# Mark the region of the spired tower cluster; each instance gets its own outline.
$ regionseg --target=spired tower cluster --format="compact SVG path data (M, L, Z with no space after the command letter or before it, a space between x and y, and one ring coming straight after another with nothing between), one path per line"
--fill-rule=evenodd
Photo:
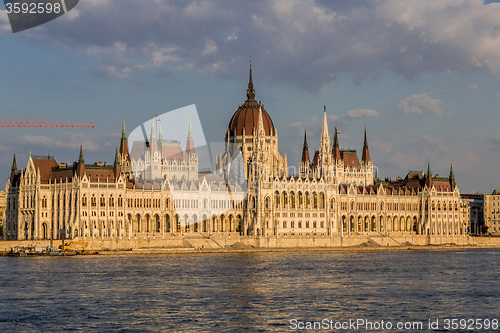
M18 170L15 158L7 187L6 233L8 239L113 238L137 239L148 238L174 240L187 233L205 237L222 237L225 244L254 239L256 246L297 246L302 239L308 244L333 244L344 236L366 235L374 240L388 236L409 237L421 235L431 236L452 243L467 234L467 223L460 211L460 194L451 168L449 179L432 175L429 163L427 173L410 171L404 179L382 181L375 176L365 128L361 162L355 151L341 149L336 127L331 142L325 106L319 149L310 159L306 132L298 174L289 175L287 156L278 152L278 134L271 118L261 102L256 101L251 66L246 100L234 113L225 132L225 152L216 157L216 174L200 173L190 125L184 152L178 142L164 140L160 125L154 119L147 142L133 143L130 155L124 125L119 148L116 152L113 167L103 164L85 165L81 148L79 159L71 166L57 163L52 157L30 157L26 169Z

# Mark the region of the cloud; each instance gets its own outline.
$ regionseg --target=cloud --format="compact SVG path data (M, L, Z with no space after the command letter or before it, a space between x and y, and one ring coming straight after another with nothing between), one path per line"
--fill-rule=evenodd
M358 109L356 110L351 110L345 113L345 117L348 118L355 119L353 118L372 117L378 117L379 115L377 111L376 110L368 109Z
M468 83L467 85L469 89L475 91L479 88L478 84L476 84Z
M500 149L500 135L498 134L490 138L487 142L491 145L491 149L497 151L499 151Z
M436 116L440 117L444 115L441 105L441 100L430 97L432 96L428 93L423 94L410 96L401 101L398 106L399 110L406 114L413 113L422 115L426 112L433 114Z
M142 66L159 72L170 69L208 72L224 78L239 78L247 71L249 55L253 58L256 70L265 78L278 83L290 83L310 91L317 91L334 81L340 74L347 73L353 76L357 82L382 76L385 70L390 70L409 79L430 72L482 70L494 73L500 72L500 4L494 3L485 5L482 0L458 1L414 1L409 3L399 0L365 1L361 2L306 0L284 0L235 3L229 0L183 1L179 2L122 0L118 2L90 0L80 2L72 16L41 27L36 34L25 34L38 42L44 39L80 50L97 48L102 51L94 54L98 68L107 68L109 75L126 79L140 74ZM116 42L126 46L126 51L117 57ZM5 22L5 18L0 18L0 24Z

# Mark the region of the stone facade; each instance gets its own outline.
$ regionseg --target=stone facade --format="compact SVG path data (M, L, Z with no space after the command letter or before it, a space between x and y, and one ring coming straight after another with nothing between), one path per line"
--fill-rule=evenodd
M145 149L142 170L148 170L141 177L134 176L138 161L130 156L124 128L113 166L85 164L81 148L78 161L71 166L59 164L51 157L30 157L25 170L19 170L14 159L10 180L7 184L6 235L8 239L52 239L69 238L118 240L129 239L190 239L194 237L223 240L254 239L256 244L280 244L286 247L286 239L302 239L304 244L314 244L316 239L322 239L322 244L336 244L346 237L370 236L388 239L392 236L406 239L429 236L445 239L457 239L466 236L468 222L462 218L460 195L451 167L449 179L433 176L428 165L427 173L411 172L403 179L382 181L373 176L374 168L369 152L367 136L365 129L361 162L355 151L341 150L336 128L332 144L328 127L326 107L323 111L323 125L319 148L310 162L306 137L298 174L289 176L287 156L278 152L278 134L269 115L261 103L256 101L250 69L247 99L238 109L230 121L225 139L226 147L224 154L216 158L216 174L206 174L190 171L182 177L169 177L167 167L169 159L159 153L164 142L157 140L153 125L149 141L151 146ZM189 134L182 160L191 166L197 159Z

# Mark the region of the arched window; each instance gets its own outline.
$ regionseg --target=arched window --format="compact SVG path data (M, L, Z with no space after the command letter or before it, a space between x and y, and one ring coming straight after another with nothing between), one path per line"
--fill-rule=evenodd
M290 204L292 209L296 208L296 204L295 199L296 201L295 197L295 193L292 191L290 195Z
M278 209L279 209L280 205L280 196L278 191L276 191L275 194L275 208Z
M319 195L319 207L320 209L324 209L325 207L325 203L324 194L321 192Z

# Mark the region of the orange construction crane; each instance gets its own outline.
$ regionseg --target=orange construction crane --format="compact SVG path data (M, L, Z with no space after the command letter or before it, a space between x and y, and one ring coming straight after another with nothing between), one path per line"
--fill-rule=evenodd
M96 127L92 122L55 122L35 121L16 117L5 115L0 115L3 116L12 118L19 119L19 121L0 121L0 127Z

